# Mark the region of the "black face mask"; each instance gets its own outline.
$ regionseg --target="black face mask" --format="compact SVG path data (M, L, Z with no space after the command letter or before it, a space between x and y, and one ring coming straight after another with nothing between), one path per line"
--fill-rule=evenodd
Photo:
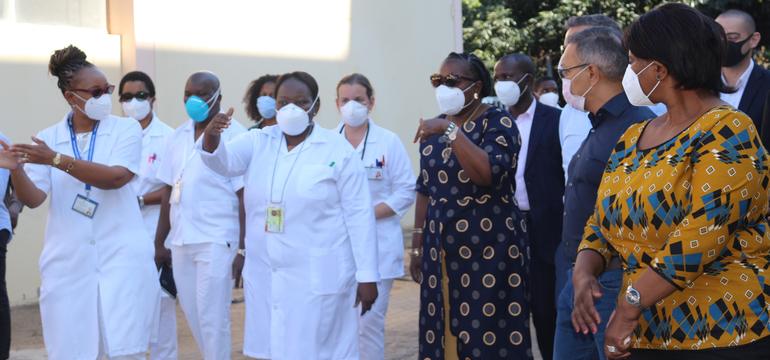
M728 67L732 67L736 65L742 61L750 51L744 54L741 49L746 42L751 39L751 35L744 40L737 42L728 41L728 48L725 60L724 61L723 66Z

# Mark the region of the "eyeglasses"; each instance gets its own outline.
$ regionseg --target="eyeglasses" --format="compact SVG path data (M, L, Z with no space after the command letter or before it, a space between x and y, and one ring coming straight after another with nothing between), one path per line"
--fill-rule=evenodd
M589 65L589 64L584 63L582 64L566 68L557 68L557 72L559 76L559 77L563 79L567 77L567 73L572 70L575 69L585 67Z
M474 82L479 80L460 75L450 74L445 76L438 74L433 74L430 78L431 83L434 88L441 85L445 85L449 87L455 87L463 80Z
M124 93L120 95L119 101L122 102L126 102L130 101L135 98L138 100L147 100L150 96L149 92L141 91L134 94L135 93Z
M107 86L103 88L91 89L70 89L70 91L83 92L91 94L93 98L98 98L105 94L112 94L116 86L112 85L107 85Z

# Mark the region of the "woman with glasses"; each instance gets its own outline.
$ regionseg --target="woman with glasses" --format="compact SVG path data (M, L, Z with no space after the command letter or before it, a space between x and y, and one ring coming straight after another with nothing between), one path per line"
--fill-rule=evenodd
M416 184L417 196L410 270L413 279L421 283L420 330L420 359L526 359L531 357L529 331L529 311L525 294L526 238L522 217L517 208L514 200L516 160L520 145L519 133L507 111L481 104L481 99L491 93L492 80L483 63L474 55L451 53L441 65L440 72L431 77L441 115L430 120L421 120L415 139L420 141L420 173Z
M142 145L139 172L132 182L137 194L137 200L141 209L145 227L153 240L155 237L160 211L162 196L164 192L165 184L156 177L157 169L164 151L167 138L172 134L174 130L158 118L153 110L155 99L155 87L153 81L146 73L139 71L128 72L122 79L118 87L119 99L125 115L139 122L142 128ZM165 291L161 291L159 310L154 319L153 329L150 347L151 359L176 359L177 352L176 299Z
M157 274L153 262L153 246L144 225L133 187L127 185L139 171L142 135L140 124L135 121L111 115L111 94L114 88L98 68L86 60L86 55L76 47L71 46L54 52L50 59L49 72L58 78L58 86L72 110L61 121L39 133L31 145L17 144L10 147L4 143L0 156L0 166L11 168L11 180L19 200L28 207L36 208L50 197L48 220L42 253L39 261L41 274L40 307L46 350L50 359L143 359L149 342L152 318L158 296Z

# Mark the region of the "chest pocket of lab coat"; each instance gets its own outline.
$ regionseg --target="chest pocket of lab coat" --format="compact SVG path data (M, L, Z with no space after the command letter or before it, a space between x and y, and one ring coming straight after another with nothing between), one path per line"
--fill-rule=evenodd
M300 196L308 199L321 200L326 199L335 189L334 169L329 166L315 165L302 166L302 170L297 173L297 191Z

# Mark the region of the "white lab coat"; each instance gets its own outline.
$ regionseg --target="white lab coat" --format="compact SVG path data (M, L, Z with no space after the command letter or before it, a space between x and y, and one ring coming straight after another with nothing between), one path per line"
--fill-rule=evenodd
M365 145L363 140L355 149L360 160L363 153L362 163L367 174L369 188L373 208L380 203L386 203L397 215L376 220L376 234L379 252L379 272L381 279L392 279L402 277L404 273L404 240L400 220L415 201L415 180L408 154L398 135L377 125L370 118L369 123L369 132ZM335 131L341 133L343 124L339 123ZM377 173L383 176L377 179Z
M103 190L92 188L90 198L100 203L94 217L90 219L72 210L76 195L85 193L83 183L64 172L46 165L27 165L25 169L35 185L49 195L50 203L46 231L40 262L41 283L40 294L40 306L45 344L49 359L96 359L99 350L100 332L98 309L102 309L106 353L111 357L145 352L149 342L153 314L159 289L154 262L154 248L145 229L134 189L128 185L116 190ZM94 162L110 166L122 166L136 174L139 169L139 159L141 152L141 128L135 120L111 116L100 123L95 144ZM66 118L37 134L52 150L66 155L73 155Z
M137 197L157 190L167 185L156 177L157 168L166 146L166 140L174 131L171 127L161 121L157 116L153 114L153 119L147 128L143 130L142 145L139 172L131 183L136 189ZM160 205L148 205L141 209L144 223L153 243L160 213Z
M379 280L373 211L363 165L348 142L332 131L317 126L303 143L288 152L284 138L278 126L271 126L258 131L251 131L219 146L213 154L201 152L204 163L213 170L225 176L245 175L246 245L246 258L243 276L245 285L246 313L244 337L244 354L251 357L272 359L335 360L358 359L358 313L354 306L358 282L375 282ZM265 222L274 164L277 164L272 198L279 202L284 182L287 186L284 197L285 227L283 233L265 233ZM296 156L300 156L291 174L287 176Z

